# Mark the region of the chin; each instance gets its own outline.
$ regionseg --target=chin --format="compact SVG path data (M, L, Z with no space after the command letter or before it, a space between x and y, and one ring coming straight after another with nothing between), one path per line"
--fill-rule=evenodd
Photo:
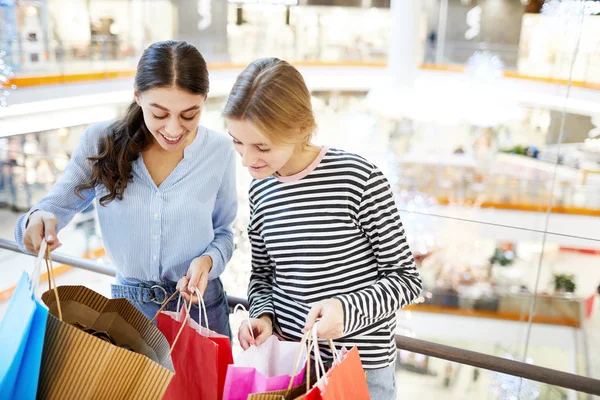
M273 174L273 172L271 169L267 169L265 168L264 170L258 171L249 170L250 175L255 179L260 180L267 178Z

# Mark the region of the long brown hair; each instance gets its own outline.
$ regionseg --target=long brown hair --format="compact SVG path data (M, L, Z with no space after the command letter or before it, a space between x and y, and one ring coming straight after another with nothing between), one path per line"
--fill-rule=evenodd
M273 143L283 143L308 144L316 129L316 124L313 113L310 93L302 76L298 70L287 62L276 58L262 58L251 63L240 73L232 89L222 113L225 118L248 121L254 125L264 137Z
M81 197L84 190L94 189L97 185L103 185L109 193L100 198L99 203L104 206L115 199L122 200L125 189L132 178L132 163L151 145L153 138L144 121L142 109L134 100L129 106L124 117L110 125L110 134L100 139L98 156L88 158L92 164L91 179L75 188L75 193ZM183 41L163 41L151 45L144 52L138 64L135 79L135 89L140 94L151 89L165 87L176 87L194 94L208 95L209 83L207 66L203 57L195 47Z

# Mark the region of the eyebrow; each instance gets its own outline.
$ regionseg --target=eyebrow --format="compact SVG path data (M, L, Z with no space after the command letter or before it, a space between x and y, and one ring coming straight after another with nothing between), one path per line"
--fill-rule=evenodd
M150 106L158 108L168 112L170 111L169 109L165 107L155 103L150 103ZM200 107L198 104L187 109L182 111L182 113L183 113L194 110L199 109Z
M265 143L260 143L258 144L254 144L252 145L258 146L269 147L269 145ZM242 142L238 140L240 139L238 139L232 134L228 130L228 134L235 140L239 142Z

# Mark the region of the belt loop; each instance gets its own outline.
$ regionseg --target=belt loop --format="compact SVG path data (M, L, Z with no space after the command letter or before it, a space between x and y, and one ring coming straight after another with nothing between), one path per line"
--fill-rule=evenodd
M159 301L156 300L156 296L154 296L154 297L151 301L157 304L163 305L162 304L168 299L168 295L166 289L163 287L159 285L154 285L150 288L153 289L157 288L163 291L164 296L163 300L159 302ZM154 295L156 292L155 290Z

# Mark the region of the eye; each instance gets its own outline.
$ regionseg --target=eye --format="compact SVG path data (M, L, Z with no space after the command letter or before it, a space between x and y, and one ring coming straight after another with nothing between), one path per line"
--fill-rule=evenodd
M158 116L153 114L153 116L154 118L159 120L163 120L168 117L168 114L163 116Z
M239 141L234 139L233 140L234 145L241 145L243 144Z
M194 119L197 115L197 114L192 115L194 116L189 117L181 116L182 119L188 121L190 121Z
M264 149L258 148L259 152L264 153L266 153L270 151L270 149Z

